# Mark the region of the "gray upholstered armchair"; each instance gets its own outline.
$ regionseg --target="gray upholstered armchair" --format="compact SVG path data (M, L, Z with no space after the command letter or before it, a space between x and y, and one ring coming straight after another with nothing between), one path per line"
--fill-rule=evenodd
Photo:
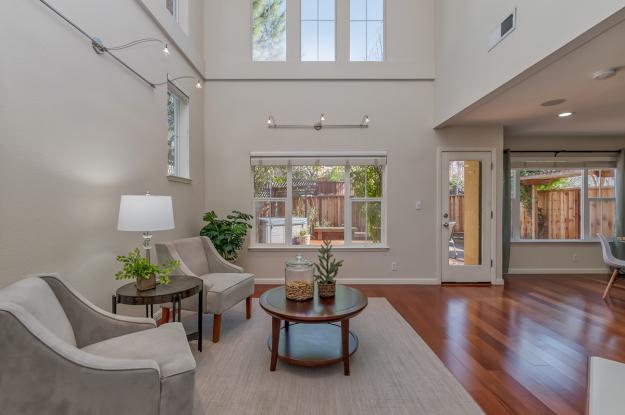
M192 414L196 365L181 323L166 324L157 328L153 319L125 317L106 312L90 302L58 276L53 274L28 277L0 290L0 412L10 414L93 414L100 413L123 414Z
M254 291L254 274L243 273L243 269L225 260L216 250L209 238L201 236L176 240L155 244L159 263L164 263L171 260L180 260L180 266L177 272L200 278L204 281L203 313L213 313L213 342L218 342L220 337L221 321L221 314L245 299L247 318L251 318L251 297ZM182 303L182 309L197 311L197 302L186 298Z

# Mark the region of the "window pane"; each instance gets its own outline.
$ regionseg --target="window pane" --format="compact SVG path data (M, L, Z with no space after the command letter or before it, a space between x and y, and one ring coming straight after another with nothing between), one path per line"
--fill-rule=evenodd
M350 24L350 61L367 61L366 28L366 22L356 22L352 21Z
M350 0L350 20L366 20L366 0Z
M384 0L367 0L367 20L383 20L384 16Z
M255 210L256 242L260 244L285 244L285 202L256 201L255 206Z
M317 4L317 0L301 0L301 20L317 20L318 16Z
M179 112L180 102L177 96L168 92L168 102L167 106L168 122L168 168L167 175L178 175L178 165L177 161L179 141L178 127L179 125Z
M175 6L176 0L166 0L166 7L169 12L173 15L175 16Z
M383 22L381 21L367 21L367 56L366 61L383 61L383 57L384 53L383 49L384 45Z
M615 198L615 169L594 169L592 170L588 170L588 197L591 198L604 197Z
M352 239L353 243L381 243L381 231L382 207L381 202L362 202L352 202Z
M307 244L319 245L324 240L332 240L334 245L344 245L344 182L345 170L343 166L293 166L292 171L293 179L293 209L292 214L293 244Z
M335 20L335 0L319 0L319 20Z
M254 61L286 61L286 0L252 0L253 15L252 30L253 56Z
M590 238L596 238L599 233L603 234L609 237L614 236L615 204L615 200L596 200L590 199L589 204Z
M286 166L254 166L253 170L254 184L254 198L286 198L287 170Z
M351 197L382 197L382 166L352 166L350 170L350 177Z
M319 21L319 52L318 61L335 61L335 21Z
M317 21L301 21L301 61L318 61L317 50Z
M522 169L518 171L520 183L519 193L520 207L520 239L581 239L581 194L582 170L576 169L571 170L559 169Z

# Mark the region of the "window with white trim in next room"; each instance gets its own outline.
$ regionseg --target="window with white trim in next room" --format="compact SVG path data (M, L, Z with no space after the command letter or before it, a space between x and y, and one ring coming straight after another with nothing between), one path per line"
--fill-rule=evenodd
M601 233L607 236L613 236L616 216L615 201L615 162L609 158L593 157L560 157L556 159L512 160L511 212L513 240L523 241L542 240L573 240L590 241L597 240L597 234Z
M175 86L171 82L168 86L167 101L167 123L168 127L167 134L168 157L167 172L168 176L190 179L189 158L189 100L187 96Z
M351 156L269 155L260 155L255 153L251 157L253 184L254 237L252 245L262 247L280 247L302 245L320 245L323 240L330 240L336 246L371 248L386 246L386 203L385 178L386 154L369 155L355 154Z

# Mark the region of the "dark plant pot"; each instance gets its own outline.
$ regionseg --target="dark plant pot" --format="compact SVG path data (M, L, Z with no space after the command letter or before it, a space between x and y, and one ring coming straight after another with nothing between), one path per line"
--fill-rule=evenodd
M334 282L332 283L318 283L318 291L319 297L325 298L334 297L336 292L336 283Z
M140 291L144 291L154 289L156 286L156 279L154 275L152 275L149 279L137 278L136 279L135 285L137 290Z

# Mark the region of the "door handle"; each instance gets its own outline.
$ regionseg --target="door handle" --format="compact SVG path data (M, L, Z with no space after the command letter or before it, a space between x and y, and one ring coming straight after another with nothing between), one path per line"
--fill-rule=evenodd
M448 222L444 222L443 225L443 227L448 228L449 227L449 223Z

